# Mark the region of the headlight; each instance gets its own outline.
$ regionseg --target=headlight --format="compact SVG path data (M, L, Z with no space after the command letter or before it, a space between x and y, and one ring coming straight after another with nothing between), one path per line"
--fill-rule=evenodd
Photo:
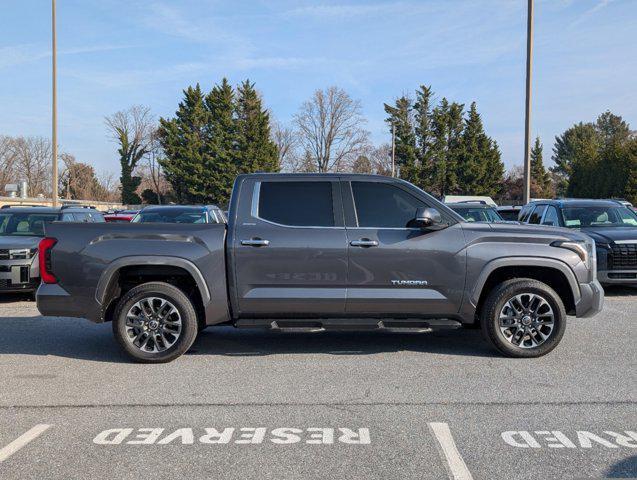
M568 249L576 253L588 269L592 268L596 258L595 244L593 242L579 241L556 241L550 244L555 247Z
M10 249L9 252L9 258L12 259L27 259L31 257L31 250L29 249Z

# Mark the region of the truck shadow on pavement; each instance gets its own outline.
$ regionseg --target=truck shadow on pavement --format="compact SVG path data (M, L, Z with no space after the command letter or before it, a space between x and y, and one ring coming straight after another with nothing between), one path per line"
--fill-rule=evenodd
M497 353L487 346L478 330L454 329L419 333L357 332L286 333L265 330L237 329L231 327L212 327L200 333L187 355L259 356L285 354L367 355L387 352L410 351L435 354L486 357L498 357ZM9 354L30 355L46 355L102 362L130 362L129 358L121 352L113 337L110 323L96 325L89 322L76 319L44 317L10 317L0 319L0 356Z
M605 296L610 297L628 297L637 296L637 287L625 286L606 286L604 289Z

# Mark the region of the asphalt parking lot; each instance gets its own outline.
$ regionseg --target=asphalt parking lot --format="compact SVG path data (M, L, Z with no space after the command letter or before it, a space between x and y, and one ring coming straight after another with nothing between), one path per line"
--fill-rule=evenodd
M637 351L636 346L637 290L615 289L608 292L605 310L594 319L571 319L562 344L549 356L531 360L505 359L491 351L474 330L449 330L417 334L359 333L286 334L225 328L205 330L187 355L167 365L132 365L118 350L108 325L95 325L83 320L40 317L33 302L1 300L0 314L0 478L231 478L349 478L382 479L432 478L473 479L637 478Z

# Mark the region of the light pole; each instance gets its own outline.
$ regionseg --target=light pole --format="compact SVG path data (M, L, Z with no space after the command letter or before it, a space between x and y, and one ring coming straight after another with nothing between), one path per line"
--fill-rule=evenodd
M56 72L56 4L56 0L52 0L52 203L53 207L58 207L58 169L57 146L57 95Z
M391 171L391 176L395 178L395 125L393 121L391 122L392 130L392 143L391 158L392 162Z
M526 94L525 117L525 140L524 163L524 191L523 200L526 205L530 200L531 169L530 152L530 139L531 117L531 94L532 72L533 36L533 20L534 0L528 0L527 29L527 47L526 70Z

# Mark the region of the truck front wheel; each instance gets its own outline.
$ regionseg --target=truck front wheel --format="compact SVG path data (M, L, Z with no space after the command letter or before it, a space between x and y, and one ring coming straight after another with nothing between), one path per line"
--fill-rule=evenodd
M162 282L149 282L133 288L124 295L118 303L113 316L113 331L116 339L125 352L137 362L146 363L163 363L171 361L185 353L191 346L196 338L198 327L196 311L190 299L178 287Z
M543 282L531 279L513 279L504 282L493 289L486 299L480 312L481 328L484 336L494 347L507 356L523 358L539 357L546 354L555 348L563 337L566 326L566 314L562 300L554 290Z

